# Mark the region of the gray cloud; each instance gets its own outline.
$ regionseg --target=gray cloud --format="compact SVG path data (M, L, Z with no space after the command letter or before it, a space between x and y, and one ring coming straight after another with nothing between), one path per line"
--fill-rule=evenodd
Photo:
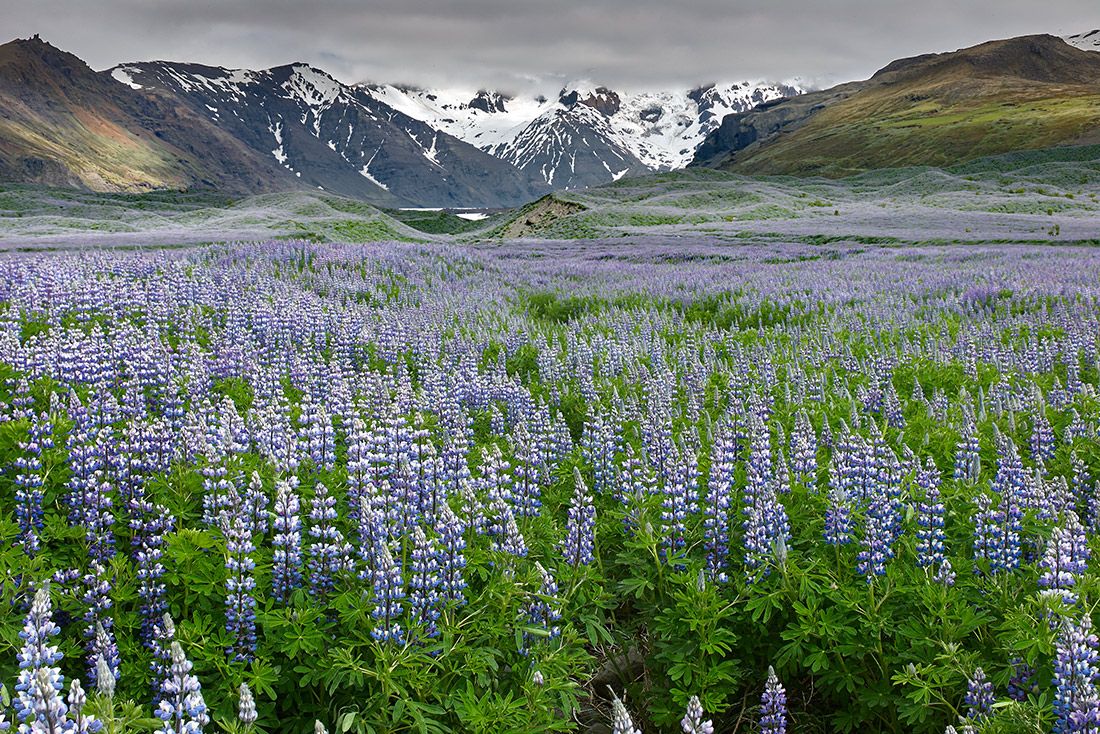
M799 79L818 85L865 77L895 58L933 51L946 51L992 39L1032 33L1070 34L1100 27L1096 0L905 0L390 0L2 0L5 32L24 37L35 33L102 69L124 61L159 59L183 60L234 67L261 68L294 61L311 62L345 81L367 80L512 88L582 77L631 89L744 78Z

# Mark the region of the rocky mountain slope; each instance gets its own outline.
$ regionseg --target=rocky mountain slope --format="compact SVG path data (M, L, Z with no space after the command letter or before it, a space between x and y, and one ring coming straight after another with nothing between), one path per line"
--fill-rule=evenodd
M1100 142L1100 54L1082 51L1053 36L1037 35L991 42L950 53L925 55L893 62L869 79L763 105L753 110L728 116L697 150L694 164L750 173L841 176L876 168L912 165L946 165L1004 152Z
M164 188L216 188L231 192L263 192L293 188L296 184L291 175L170 95L152 93L139 95L90 68L79 59L35 37L0 45L0 180L78 187L103 191L137 191Z
M343 85L324 72L306 64L293 64L260 71L234 70L190 64L149 62L123 65L110 71L114 78L140 91L152 89L171 94L311 187L386 204L400 203L415 206L496 206L517 204L541 195L547 189L511 165L395 109L356 88Z

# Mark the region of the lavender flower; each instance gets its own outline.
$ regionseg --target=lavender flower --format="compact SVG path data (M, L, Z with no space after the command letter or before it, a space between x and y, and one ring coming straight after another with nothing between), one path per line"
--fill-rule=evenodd
M1040 564L1042 571L1039 581L1039 586L1048 593L1059 594L1066 605L1076 604L1077 598L1072 589L1076 586L1078 578L1086 572L1089 553L1086 531L1074 511L1067 511L1062 524L1054 527Z
M930 462L926 467L917 472L916 485L923 491L923 497L919 500L917 508L917 562L923 569L934 569L944 562L946 535L944 529L945 508L941 496L939 486L939 473Z
M44 471L41 459L43 450L52 447L51 428L48 417L43 414L34 419L31 424L27 440L19 443L20 454L14 462L15 478L15 513L20 532L20 539L25 553L33 558L39 550L39 533L43 526L43 496Z
M377 623L372 632L372 637L382 642L390 642L404 645L404 632L398 620L401 615L402 600L405 596L401 571L385 541L380 538L374 556L376 563L374 574L373 595L375 606L372 614Z
M635 727L631 717L623 702L615 695L612 705L612 734L642 734L641 730Z
M170 661L169 676L164 682L163 695L154 714L162 722L158 731L164 734L201 734L209 719L198 679L191 672L192 666L178 641L172 641L170 645Z
M967 718L977 721L983 720L990 715L993 699L992 684L988 681L984 672L981 667L977 667L972 676L968 677L965 702L967 707Z
M51 639L60 633L60 629L52 620L52 608L48 585L43 585L35 594L31 607L22 630L19 634L24 643L17 656L19 673L15 687L16 696L12 701L17 720L22 724L32 721L40 721L57 728L65 715L65 704L61 701L60 694L64 680L58 664L63 656L56 645L51 644Z
M681 728L685 734L713 734L714 730L711 720L703 721L704 712L698 696L692 696L689 700L685 715L681 721Z
M773 668L769 666L767 680L761 700L761 710L759 722L761 734L785 734L787 727L787 701L785 689L780 683Z
M466 563L464 552L466 545L464 535L465 529L461 520L446 503L441 505L437 520L436 531L439 537L440 551L440 592L446 600L461 605L465 603L465 590L467 586L463 573Z
M574 468L574 481L575 489L568 513L565 536L561 545L561 551L567 563L573 568L590 564L594 557L596 510L579 469Z
M279 602L285 602L292 592L301 586L302 575L300 503L297 495L290 483L284 481L278 484L274 507L273 538L273 595Z
M736 461L736 445L731 427L727 424L718 431L712 446L710 470L703 507L707 574L715 581L724 582L728 580L728 572L730 511L734 469Z
M435 545L420 526L415 526L412 533L411 566L411 575L408 594L412 623L420 628L427 637L434 637L438 635L437 621L440 616L440 605L442 601L439 554Z
M562 619L557 598L558 587L551 573L540 563L536 562L536 567L541 577L541 582L538 594L527 603L526 610L527 621L530 625L544 630L546 639L556 639L560 634L560 628L557 623ZM524 642L522 653L527 654L534 636L527 632L523 636Z
M238 693L238 720L246 731L251 729L257 718L257 711L255 701L252 693L247 683L241 682Z
M1100 673L1100 656L1097 652L1097 636L1091 632L1091 618L1087 614L1078 619L1064 618L1058 634L1054 667L1054 682L1055 688L1053 708L1056 719L1053 729L1054 734L1075 734L1095 731L1085 724L1089 713L1094 707L1097 696L1096 683Z
M851 508L845 490L833 488L828 493L829 504L826 510L824 525L824 540L830 545L840 546L850 544L854 537L854 523L851 517Z
M249 522L243 511L239 510L228 518L225 530L226 548L226 629L233 641L225 653L235 660L247 662L251 660L256 648L256 600L254 595L256 584L254 573L256 566L251 554L255 551Z

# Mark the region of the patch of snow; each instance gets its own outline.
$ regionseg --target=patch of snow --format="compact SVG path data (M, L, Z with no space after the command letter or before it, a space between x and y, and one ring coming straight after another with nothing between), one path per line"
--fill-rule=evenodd
M483 212L464 212L462 213L457 213L456 216L463 219L471 221L478 221L486 219L490 216Z
M281 121L272 126L269 124L269 131L272 133L277 145L272 151L273 155L278 162L285 167L289 168L288 161L283 145L282 130L282 124Z
M135 82L132 75L121 67L117 67L112 70L111 75L115 80L136 90L143 89L143 86Z
M369 167L381 149L385 142L385 140L383 140L367 162L362 168L359 173L373 183L383 189L388 191L389 189L388 185L375 178L369 171Z
M1071 45L1083 50L1100 52L1100 29L1096 29L1085 33L1077 34L1065 37L1064 40Z

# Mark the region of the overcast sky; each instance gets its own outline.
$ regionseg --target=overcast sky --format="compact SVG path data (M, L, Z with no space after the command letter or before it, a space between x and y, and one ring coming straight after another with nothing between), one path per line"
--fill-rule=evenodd
M748 78L783 81L796 78L817 86L866 77L891 60L920 53L950 50L991 39L1042 32L1064 35L1100 28L1100 0L426 0L0 0L0 28L14 38L36 34L101 69L126 61L161 59L193 61L232 67L263 68L293 61L307 61L348 82L368 80L436 85L489 86L518 92L535 78L541 86L581 78L631 89Z

